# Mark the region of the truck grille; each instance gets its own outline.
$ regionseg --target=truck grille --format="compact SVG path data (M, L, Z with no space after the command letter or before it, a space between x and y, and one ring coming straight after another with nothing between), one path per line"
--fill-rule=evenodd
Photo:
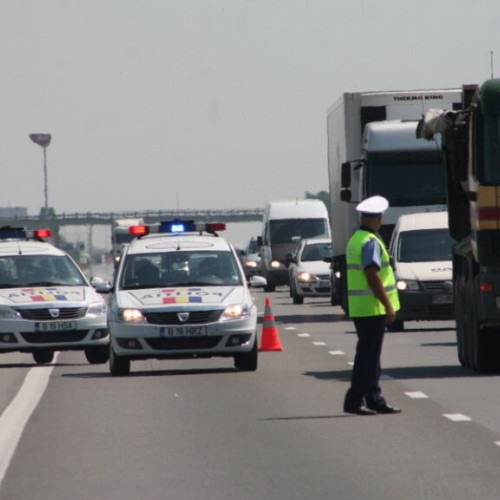
M173 312L142 312L148 322L152 324L165 325L195 324L201 324L217 322L224 311L220 310L202 311L189 311L189 317L187 321L181 322L176 314L181 311Z
M439 281L424 281L420 283L425 291L437 291L441 292L448 289L445 288L445 283L444 279ZM448 290L451 292L452 288Z

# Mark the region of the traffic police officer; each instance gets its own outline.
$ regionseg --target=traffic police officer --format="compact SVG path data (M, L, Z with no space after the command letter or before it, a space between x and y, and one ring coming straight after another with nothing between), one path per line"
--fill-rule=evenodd
M359 203L355 209L361 214L361 226L348 241L346 252L348 303L348 312L354 323L358 338L350 388L345 395L344 412L353 414L366 415L400 413L401 409L390 406L382 396L379 383L380 369L380 358L384 334L386 325L395 321L399 303L395 280L388 253L383 242L377 232L382 225L382 215L389 206L388 200L381 196L372 196Z

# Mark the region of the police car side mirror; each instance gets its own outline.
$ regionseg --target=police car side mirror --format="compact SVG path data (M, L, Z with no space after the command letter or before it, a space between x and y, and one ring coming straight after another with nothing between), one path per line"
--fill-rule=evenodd
M111 292L113 288L110 282L103 279L99 277L92 277L91 280L91 284L95 289L98 293L103 293L103 294Z

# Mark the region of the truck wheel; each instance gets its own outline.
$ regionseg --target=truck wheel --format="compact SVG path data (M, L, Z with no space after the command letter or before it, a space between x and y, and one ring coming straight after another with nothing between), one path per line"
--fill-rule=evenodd
M459 283L459 279L456 279L454 285L454 303L456 328L457 350L458 359L462 367L467 367L469 366L467 361L465 343L465 329L466 331L465 319L463 316L463 283Z

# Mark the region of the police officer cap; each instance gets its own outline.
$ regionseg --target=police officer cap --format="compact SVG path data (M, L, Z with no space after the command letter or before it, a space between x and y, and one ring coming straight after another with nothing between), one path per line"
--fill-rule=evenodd
M377 195L368 198L362 201L355 207L358 212L369 214L382 214L388 208L389 204L388 200L381 196Z

